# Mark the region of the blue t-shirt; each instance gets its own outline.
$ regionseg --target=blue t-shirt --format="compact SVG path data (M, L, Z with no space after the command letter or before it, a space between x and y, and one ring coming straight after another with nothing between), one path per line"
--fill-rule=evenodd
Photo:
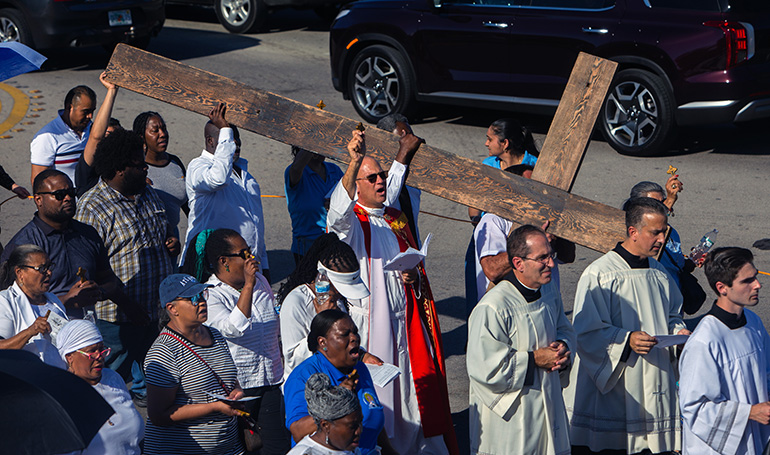
M284 396L286 416L286 428L290 427L292 423L308 415L307 406L304 394L306 381L313 373L324 373L330 378L332 385L339 385L347 376L342 373L327 360L325 356L316 352L312 357L308 358L293 370L287 379L284 386ZM379 402L370 373L367 368L361 361L356 366L359 376L356 392L361 405L363 416L363 427L359 443L359 448L362 455L366 455L376 447L378 437L384 427L384 411ZM292 438L292 447L296 444Z
M481 163L498 169L501 169L501 159L497 156L489 156L483 160ZM538 158L534 156L525 151L525 153L521 164L528 165L534 167Z
M304 169L300 180L294 188L290 187L290 180L289 171L291 166L287 167L284 174L285 187L288 209L291 218L293 239L291 249L294 254L304 255L313 241L325 233L327 212L325 207L324 200L337 184L344 174L336 164L324 162L326 170L326 177L325 181L307 165Z
M672 226L668 241L665 246L666 250L660 255L660 262L664 267L678 287L680 287L679 272L685 265L685 258L681 248L681 241L678 233Z

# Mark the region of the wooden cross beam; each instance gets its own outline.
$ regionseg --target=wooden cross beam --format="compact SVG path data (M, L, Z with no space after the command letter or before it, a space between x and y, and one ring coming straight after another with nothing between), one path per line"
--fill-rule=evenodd
M623 212L615 208L568 193L578 169L596 117L615 70L616 63L582 54L571 77L531 180L526 179L426 145L421 146L410 166L409 185L461 204L478 208L520 223L541 224L550 219L549 232L601 252L608 251L624 238ZM222 101L228 105L228 119L232 124L278 141L294 145L345 163L350 160L346 147L357 121L329 112L125 45L119 44L106 70L106 79L119 86L197 113L206 115L215 104ZM398 148L395 134L374 128L367 128L367 153L386 165L392 161Z

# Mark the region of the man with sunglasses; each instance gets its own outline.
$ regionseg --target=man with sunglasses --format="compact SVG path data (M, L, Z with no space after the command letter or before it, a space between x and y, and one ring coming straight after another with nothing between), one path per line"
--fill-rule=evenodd
M136 303L129 300L123 292L123 284L114 273L108 259L107 251L101 238L93 227L73 219L76 209L75 191L69 178L64 172L48 168L36 176L33 185L34 200L38 210L31 221L14 236L0 258L0 262L5 262L15 246L25 244L33 244L42 247L52 263L49 292L56 294L64 305L70 318L82 318L86 309L93 310L97 301L109 298L117 302L140 323L145 323L147 318ZM83 277L78 276L79 269L85 273Z
M404 454L436 454L459 453L450 413L440 328L433 298L423 266L403 271L385 271L384 264L409 247L417 247L406 216L393 206L404 182L406 166L423 141L412 133L404 133L399 140L399 152L389 171L395 182L389 181L388 174L374 158L366 156L365 133L353 130L353 137L347 146L350 157L348 168L332 194L327 219L328 228L351 246L359 260L362 280L367 283L371 293L369 297L351 302L350 314L359 330L361 346L384 361L398 366L403 374L387 386L377 390L378 397L385 410L385 429L395 450Z
M570 453L568 421L562 397L562 381L567 379L577 343L574 330L565 315L559 289L551 278L556 255L544 231L532 225L525 225L513 230L506 240L506 252L511 270L495 287L485 294L471 314L468 323L467 369L470 379L469 413L471 453L536 455Z
M626 239L586 268L578 282L575 298L573 323L578 339L578 356L571 373L569 386L564 390L564 399L570 419L572 454L580 455L600 452L605 455L669 453L681 449L681 427L677 394L676 359L672 348L656 347L658 336L690 335L681 318L682 295L662 265L654 258L665 243L668 209L658 200L645 197L631 198L625 205Z

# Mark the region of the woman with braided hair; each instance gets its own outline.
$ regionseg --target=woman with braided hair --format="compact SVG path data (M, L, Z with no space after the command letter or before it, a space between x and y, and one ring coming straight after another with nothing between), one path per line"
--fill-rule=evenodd
M347 313L346 299L360 299L369 296L369 291L361 280L359 264L354 252L350 246L339 239L335 233L327 233L318 238L312 245L280 290L278 300L281 305L280 321L282 345L284 360L284 380L294 368L312 355L307 342L307 338L313 318L319 313L328 309L338 309ZM315 278L322 269L330 279L329 299L324 302L319 302L315 292ZM366 353L363 362L382 364L377 358Z

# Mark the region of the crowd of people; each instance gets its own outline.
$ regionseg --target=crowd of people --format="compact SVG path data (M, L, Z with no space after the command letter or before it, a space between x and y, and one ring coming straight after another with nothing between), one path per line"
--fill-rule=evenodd
M297 146L284 176L296 267L275 295L271 286L260 188L241 155L238 129L227 122L227 106L213 106L204 129L204 151L186 166L168 151L168 127L159 112L141 112L127 131L111 116L118 89L101 77L108 94L95 116L97 101L94 91L84 85L71 89L58 116L37 134L31 145L32 195L38 211L2 251L0 274L0 349L24 349L51 365L66 369L90 384L115 411L82 453L93 454L446 454L461 454L452 419L440 323L425 263L395 268L389 262L398 254L420 246L418 223L420 191L405 184L411 161L423 143L402 115L387 117L377 127L395 134L395 159L388 171L366 152L366 133L355 129L347 146L350 161L346 171ZM494 454L762 454L770 439L770 338L759 317L748 308L758 304L759 283L750 250L734 247L714 249L702 265L716 301L693 332L683 323L681 275L699 264L688 263L668 218L683 184L673 174L664 187L647 181L634 186L624 207L627 238L584 270L577 287L572 320L565 315L557 264L575 260L575 244L547 233L549 224L523 225L471 208L468 213L475 227L466 257L470 453ZM487 129L488 165L529 178L539 155L530 131L512 119L500 119ZM22 198L30 194L0 172L0 183ZM182 210L188 218L186 236L181 241L178 226ZM388 367L395 367L399 374L381 379ZM146 407L146 423L135 407ZM680 367L692 373L679 377Z

